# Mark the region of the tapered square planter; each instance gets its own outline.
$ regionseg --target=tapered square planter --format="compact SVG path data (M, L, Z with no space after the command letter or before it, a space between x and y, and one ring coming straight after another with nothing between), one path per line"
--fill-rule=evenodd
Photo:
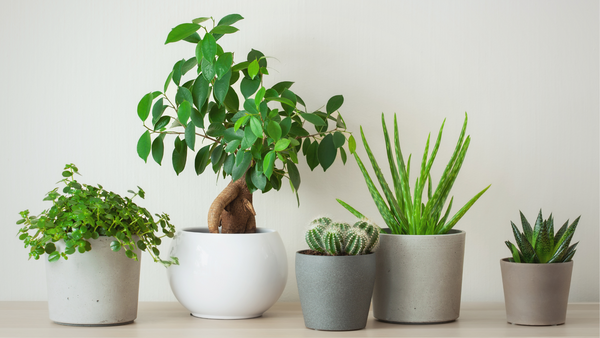
M377 252L377 268L375 285L373 297L373 311L374 317L381 321L410 324L428 324L450 322L456 320L460 313L461 292L465 239L466 235L464 231L456 230L450 230L447 234L437 235L397 235L386 233L380 234L380 246Z
M537 263L511 263L507 257L500 261L506 309L507 321L512 324L541 326L546 325L559 325L565 323L573 264L573 261L558 263L543 264Z
M115 239L111 237L100 237L96 239L89 239L93 249L89 252L72 254L67 261L62 258L54 262L46 262L49 316L51 320L59 324L77 326L103 326L120 325L132 323L137 317L141 255L139 248L135 250L138 260L134 260L127 257L124 249L114 253L110 248L110 243ZM65 245L63 240L55 243L59 251L64 251Z
M296 255L295 265L297 282L300 300L306 328L318 330L357 330L365 328L368 316L374 283L376 264L376 254L349 256L319 256L304 254L300 250Z

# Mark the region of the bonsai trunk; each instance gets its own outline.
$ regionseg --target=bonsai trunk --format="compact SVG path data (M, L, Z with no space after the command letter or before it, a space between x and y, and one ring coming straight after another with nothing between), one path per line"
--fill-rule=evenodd
M208 226L210 233L219 233L219 227L221 227L221 233L255 233L256 228L255 213L252 203L252 193L248 190L244 176L236 181L232 181L214 200L208 212Z

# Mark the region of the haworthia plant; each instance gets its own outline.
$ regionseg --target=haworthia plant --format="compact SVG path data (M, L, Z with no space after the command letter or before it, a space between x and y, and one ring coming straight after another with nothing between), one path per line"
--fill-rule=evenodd
M515 224L511 220L511 224L517 247L509 241L505 242L512 255L510 261L520 263L557 263L570 261L574 256L578 242L570 246L571 241L580 218L579 216L569 225L568 219L556 233L554 233L554 222L552 213L547 220L543 219L541 208L540 210L533 229L521 211L520 215L523 231L524 232L520 232Z
M344 255L355 255L368 254L374 252L378 246L380 228L376 225L367 220L360 220L351 226L345 223L340 223L334 222L329 218L324 217L315 219L311 223L311 229L307 231L305 236L307 244L313 250L335 256Z
M384 196L380 193L360 158L352 146L350 149L354 156L363 175L369 191L381 215L393 234L429 235L434 234L444 234L451 230L455 225L490 186L485 188L470 200L453 216L449 218L453 202L453 196L449 202L445 211L443 209L465 158L470 142L470 136L465 136L468 118L465 112L465 118L456 147L434 191L432 186L431 169L440 145L445 119L440 129L434 147L429 155L430 136L428 136L420 167L420 172L416 180L412 196L409 181L411 157L405 162L400 145L400 140L396 115L394 115L394 149L391 144L383 113L382 124L389 166L393 184L391 189L387 182L378 163L371 150L361 127L361 136L366 151ZM358 218L366 218L363 214L342 200L338 199L339 203ZM422 201L427 182L427 202Z

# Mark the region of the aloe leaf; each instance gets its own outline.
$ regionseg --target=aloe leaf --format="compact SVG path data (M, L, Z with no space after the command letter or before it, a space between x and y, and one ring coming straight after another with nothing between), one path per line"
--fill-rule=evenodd
M375 186L366 169L360 158L355 151L354 156L364 177L366 183L370 193L378 209L384 220L389 227L392 231L392 233L400 233L401 227L394 218L393 214L391 212Z
M523 262L528 263L540 263L536 253L531 244L525 236L520 233L515 225L511 220L511 224L514 236L521 253L523 257Z
M579 242L576 243L569 247L569 245L564 242L563 243L556 251L553 256L549 259L547 263L553 263L564 262L568 261L567 258L569 255L575 251L575 249ZM571 257L572 259L572 254Z
M580 218L579 216L567 229L563 234L557 243L555 243L555 247L559 247L564 244L562 243L567 243L566 245L568 246L574 234L576 228Z
M569 220L567 220L561 227L558 231L554 237L554 240L555 250L558 246L558 244L561 238L568 227Z
M520 215L523 231L527 239L531 242L533 241L533 231L528 221L521 211L520 210Z
M382 127L386 146L386 150L388 161L389 166L393 181L396 197L401 210L405 210L404 209L402 194L402 184L397 166L394 162L394 158L392 153L392 149L388 132L384 117L382 113Z
M543 223L542 211L540 208L533 231L532 240L530 240L530 244L531 243L534 250L537 246L538 239Z
M366 218L363 214L359 212L355 209L343 201L339 199L336 199L338 202L340 204L356 217L360 219L362 219Z
M402 209L406 211L406 216L410 217L411 212L412 208L412 201L410 191L409 177L410 165L410 155L408 161L408 165L405 165L404 159L403 157L399 140L399 131L397 123L397 118L395 113L394 118L394 139L396 156L396 160L398 164L399 173L401 186L402 197L404 208ZM409 218L409 224L411 221Z
M446 211L444 215L439 221L435 227L436 228L432 229L430 233L427 234L435 234L440 233L441 230L445 224L447 219L448 219L452 206L453 202L453 197L452 197L447 207Z
M513 261L517 263L521 263L522 262L521 257L521 255L519 251L514 244L513 244L509 241L505 241L505 243L511 252L512 253Z
M572 252L569 248L569 251L563 259L562 262L567 262L571 261L573 257L576 252L577 251L573 249ZM578 244L577 242L574 246L577 244Z
M464 215L481 196L492 186L490 185L484 189L476 195L456 213L448 223L443 227L439 233L442 234L446 233L451 229L454 227L454 226Z
M553 234L549 230L549 221L543 221L540 227L536 245L535 250L541 263L546 263L552 256L554 252L553 241Z

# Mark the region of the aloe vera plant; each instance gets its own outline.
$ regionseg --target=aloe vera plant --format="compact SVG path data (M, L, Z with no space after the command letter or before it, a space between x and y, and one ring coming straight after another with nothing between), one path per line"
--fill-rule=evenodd
M354 255L368 254L375 251L378 245L380 228L376 225L367 220L360 220L351 226L346 223L337 223L326 217L314 219L311 223L312 228L308 230L305 236L306 242L312 250L334 256L345 255L343 254Z
M405 163L400 146L397 119L394 114L394 140L395 160L383 113L382 124L387 154L388 163L390 168L394 192L390 188L371 150L361 127L361 135L364 146L386 200L381 195L355 150L355 145L350 145L350 149L356 160L363 175L370 193L381 215L393 234L429 235L434 234L444 234L451 230L454 226L491 185L482 190L470 200L453 216L449 219L450 212L453 202L453 196L448 204L444 213L442 211L465 158L470 142L470 136L465 136L468 118L465 112L465 118L456 147L445 169L437 186L433 192L430 172L440 145L445 119L442 124L431 154L429 154L430 136L429 134L421 162L421 170L414 187L414 193L411 197L409 180L410 170L410 155ZM339 203L358 218L366 218L363 214L338 198ZM423 194L427 182L427 202L423 203Z
M543 219L541 208L533 229L521 211L520 215L523 231L524 232L520 232L515 224L511 220L511 224L517 246L509 241L504 242L513 254L510 261L518 263L552 263L567 262L571 260L575 253L578 242L570 246L571 241L580 218L580 216L569 225L568 219L556 233L554 233L554 221L551 213L547 221Z

